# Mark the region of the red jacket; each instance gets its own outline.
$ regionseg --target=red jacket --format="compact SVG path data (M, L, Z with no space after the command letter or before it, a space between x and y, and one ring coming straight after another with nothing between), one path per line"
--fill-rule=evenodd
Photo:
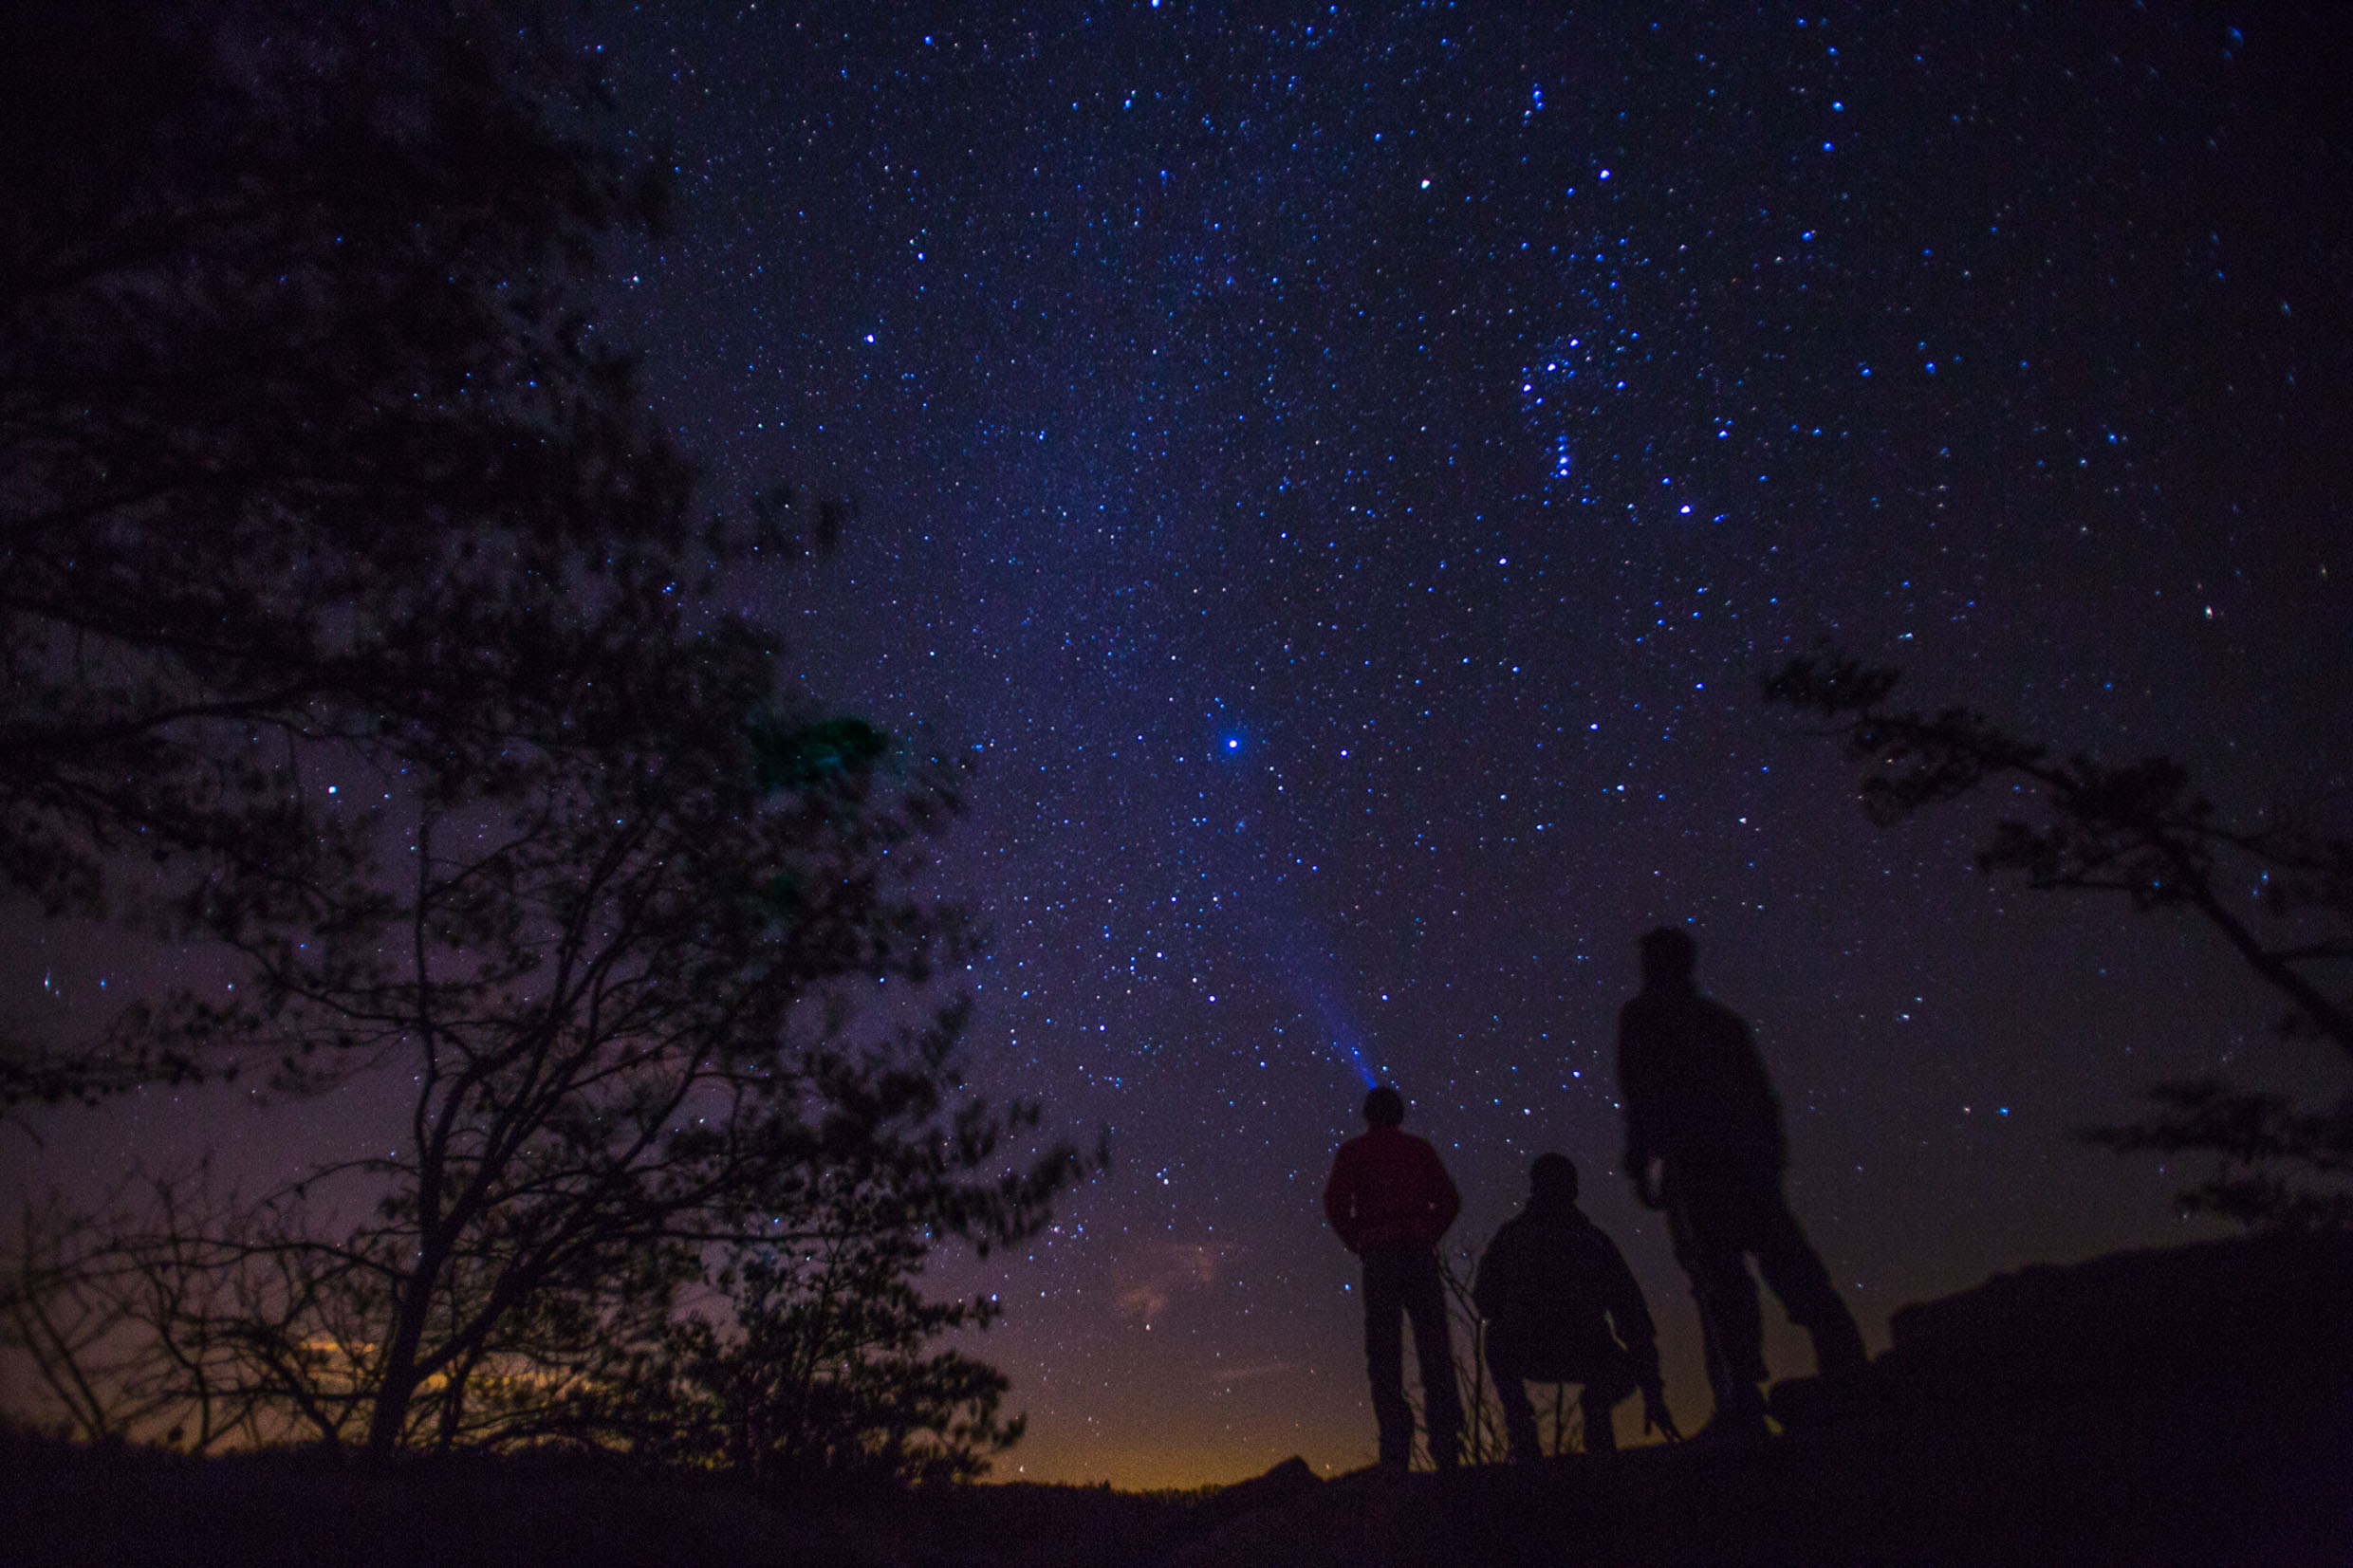
M1434 1148L1424 1140L1393 1128L1375 1128L1344 1143L1338 1152L1324 1194L1325 1212L1333 1228L1353 1253L1377 1244L1412 1241L1434 1246L1460 1212L1460 1196Z

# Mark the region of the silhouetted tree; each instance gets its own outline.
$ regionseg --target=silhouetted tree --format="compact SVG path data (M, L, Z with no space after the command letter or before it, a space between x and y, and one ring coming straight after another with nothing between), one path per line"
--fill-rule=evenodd
M1014 1234L1033 1222L1065 1167L1060 1153L1003 1190L961 1185L992 1150L997 1130L975 1102L953 1129L937 1127L960 1010L864 1059L843 1052L839 1034L859 996L890 978L921 983L936 962L961 963L965 934L956 914L902 899L893 870L909 870L912 835L953 806L944 778L917 776L896 801L878 800L880 736L851 720L756 729L749 779L696 780L687 793L594 773L583 800L535 818L490 858L462 853L449 863L453 946L476 950L525 920L536 939L492 946L480 968L460 957L454 986L412 974L381 1025L435 1038L449 1055L429 1049L413 1191L398 1243L484 1275L471 1317L407 1366L400 1359L435 1319L435 1281L409 1269L372 1415L372 1447L398 1442L400 1393L494 1347L490 1326L502 1301L527 1294L533 1272L548 1274L558 1299L663 1255L659 1245L768 1235L787 1243L837 1218L824 1196L851 1171L880 1185L911 1223ZM535 833L548 834L545 861L532 865ZM639 1281L637 1294L659 1296L658 1278Z
M601 745L575 710L584 688L625 673L631 637L756 530L719 540L690 526L694 470L653 424L627 358L583 308L599 246L659 216L665 185L598 135L599 86L527 0L439 5L97 0L15 10L0 60L0 890L55 912L154 914L183 933L213 915L288 924L282 886L363 873L372 824L324 800L321 771L362 760L448 795L520 785L504 768L510 743ZM141 1055L129 1030L94 1054L0 1058L0 1100L83 1096L195 1064Z
M286 1190L246 1202L197 1180L165 1181L99 1245L46 1255L31 1226L9 1320L67 1383L95 1364L83 1321L139 1347L81 1425L179 1419L207 1441L306 1436L376 1453L560 1434L566 1398L615 1375L662 1333L711 1248L819 1234L843 1171L871 1171L900 1238L1021 1235L1073 1168L1067 1150L998 1153L1036 1115L959 1096L953 1063L960 1007L912 992L970 951L961 915L914 893L917 840L956 808L953 771L899 759L878 730L778 692L768 634L695 600L729 563L788 544L773 495L742 529L695 525L693 469L653 424L628 361L584 309L599 246L658 216L663 186L598 136L599 86L530 0L304 7L286 0L101 0L24 11L0 57L0 888L51 913L124 912L213 944L239 982L131 1007L94 1046L0 1060L0 1103L98 1095L142 1080L260 1070L287 1096L369 1075L410 1091L398 1132Z
M1866 813L1882 825L2006 779L2039 801L2040 819L2003 818L1977 858L1982 873L2021 875L2030 889L2118 893L2140 911L2194 911L2288 1005L2279 1024L2284 1036L2325 1040L2353 1059L2353 1002L2332 988L2353 960L2353 840L2288 815L2234 822L2192 787L2184 766L2161 755L2116 766L2081 754L2062 759L1962 707L1929 715L1890 706L1899 673L1833 650L1793 659L1764 681L1766 699L1825 715L1865 772L1860 792ZM2182 1195L2184 1204L2257 1224L2344 1223L2353 1216L2353 1194L2298 1190L2260 1168L2283 1163L2336 1179L2353 1169L2353 1095L2331 1113L2296 1114L2279 1097L2246 1093L2206 1080L2158 1086L2158 1120L2139 1126L2092 1130L2090 1139L2125 1151L2211 1152L2222 1162L2214 1180Z
M239 1244L267 1258L274 1213L214 1215L200 1171L183 1179L125 1182L93 1212L70 1209L54 1193L43 1207L27 1202L4 1251L9 1275L0 1289L0 1390L8 1393L10 1419L41 1422L81 1441L160 1440L200 1454L232 1443L256 1445L286 1435L285 1424L269 1420L269 1386L250 1366L288 1348L268 1327L289 1314L262 1268L233 1268ZM303 1360L322 1359L321 1347L291 1346ZM129 1205L143 1204L138 1229L124 1222Z
M989 1326L1002 1312L993 1298L928 1301L916 1284L930 1246L894 1194L855 1181L844 1183L820 1231L790 1242L764 1242L735 1246L713 1281L724 1295L725 1314L685 1313L674 1319L656 1356L612 1392L637 1452L786 1483L875 1480L926 1483L970 1480L987 1472L990 1456L1018 1442L1026 1422L998 1415L1010 1381L997 1370L956 1350L933 1348L941 1335Z
M0 1282L0 1346L14 1352L22 1373L39 1384L59 1425L74 1436L96 1442L122 1435L155 1412L124 1390L125 1370L109 1352L130 1318L119 1292L97 1288L99 1269L92 1255L105 1246L105 1238L72 1218L56 1199L39 1208L28 1197L19 1212L15 1241L6 1255L8 1273Z
M945 821L955 802L944 770L899 766L880 734L856 720L781 718L772 710L743 725L735 757L550 754L528 766L532 785L503 817L417 801L405 888L322 886L306 936L266 926L234 939L273 982L248 1000L191 1003L154 1018L158 1036L190 1060L267 1050L281 1092L301 1093L356 1077L408 1086L408 1110L367 1155L325 1167L253 1205L215 1200L166 1184L154 1215L118 1227L75 1288L120 1301L123 1281L169 1279L172 1293L129 1315L147 1329L148 1359L123 1386L175 1391L183 1411L234 1410L239 1431L394 1451L580 1435L580 1411L636 1376L712 1248L817 1249L834 1306L806 1307L802 1268L740 1257L731 1278L755 1285L740 1321L753 1335L806 1330L806 1307L837 1337L889 1324L884 1385L907 1411L924 1398L969 1406L985 1392L986 1371L961 1359L912 1361L910 1346L972 1316L925 1308L899 1288L933 1236L991 1242L1028 1233L1077 1163L1060 1145L1017 1158L1000 1146L1036 1126L1037 1109L960 1095L955 1065L964 1005L925 1003L925 983L972 950L959 912L914 895L919 835ZM842 1411L822 1402L769 1409L763 1454L796 1442L839 1448ZM988 1411L957 1429L968 1448L994 1430ZM398 946L377 939L387 919L406 934ZM878 1025L860 1045L851 1026L871 1014ZM838 1299L863 1290L862 1319Z
M2235 1090L2219 1079L2210 1079L2157 1085L2147 1097L2160 1108L2156 1121L2087 1130L2083 1135L2089 1141L2125 1153L2212 1155L2218 1161L2215 1175L2180 1194L2184 1208L2216 1213L2251 1227L2317 1229L2353 1229L2353 1096L2332 1112L2298 1111L2281 1095ZM2318 1189L2295 1185L2278 1173L2282 1168L2300 1170L2337 1185Z

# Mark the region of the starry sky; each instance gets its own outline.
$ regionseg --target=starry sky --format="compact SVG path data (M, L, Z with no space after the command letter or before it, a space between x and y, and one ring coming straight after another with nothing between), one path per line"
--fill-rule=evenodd
M591 12L626 131L676 164L681 204L671 233L617 254L605 328L646 345L648 391L727 498L782 480L858 505L834 557L732 590L787 635L792 673L841 704L972 762L971 803L936 873L994 932L970 1042L974 1083L1044 1100L1047 1123L1113 1155L1035 1243L987 1263L941 1259L936 1286L997 1290L1009 1313L981 1342L1031 1423L999 1476L1158 1486L1238 1479L1296 1452L1331 1470L1371 1462L1352 1261L1324 1227L1316 1198L1370 1079L1395 1080L1466 1193L1450 1248L1467 1259L1515 1208L1534 1153L1568 1152L1661 1319L1671 1399L1689 1428L1707 1411L1693 1311L1662 1230L1619 1177L1612 1031L1642 929L1681 920L1701 942L1700 985L1751 1019L1788 1108L1792 1200L1877 1348L1894 1308L2022 1264L2210 1233L2172 1213L2183 1176L2070 1143L2158 1079L2205 1072L2334 1094L2342 1064L2268 1035L2272 1005L2203 930L1984 882L1969 866L1995 802L1873 829L1835 747L1759 700L1758 676L1821 636L1901 667L1916 702L1966 701L2069 748L2180 756L2228 803L2343 802L2353 748L2353 561L2342 498L2353 436L2353 145L2340 91L2352 51L2336 8L2016 4L1226 7L1106 2L1039 7L695 4ZM1775 1369L1805 1371L1808 1352L1768 1307Z

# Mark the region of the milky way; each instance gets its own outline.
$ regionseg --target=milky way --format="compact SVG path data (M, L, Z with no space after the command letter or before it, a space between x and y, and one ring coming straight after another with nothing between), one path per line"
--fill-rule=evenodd
M657 404L732 497L780 480L858 502L838 555L739 592L789 636L791 671L831 699L971 761L971 813L941 848L940 886L975 901L994 933L971 1041L975 1083L1042 1098L1049 1126L1108 1138L1113 1162L1012 1259L941 1263L936 1283L999 1290L1010 1313L985 1341L1032 1426L998 1474L1149 1485L1232 1479L1297 1452L1334 1469L1372 1459L1349 1258L1322 1224L1316 1194L1371 1078L1396 1080L1467 1194L1455 1246L1475 1249L1514 1208L1535 1152L1568 1151L1650 1294L1686 1427L1706 1411L1689 1296L1659 1227L1618 1176L1611 1030L1643 928L1689 921L1705 987L1752 1020L1789 1114L1792 1199L1877 1345L1894 1307L2015 1265L2201 1233L2171 1211L2181 1175L2070 1142L2158 1078L2215 1070L2322 1091L2338 1064L2267 1036L2270 1005L2202 930L1985 883L1969 867L1989 814L1963 807L1882 834L1860 818L1837 749L1759 701L1757 676L1823 636L1901 667L1918 702L1968 701L2068 747L2177 754L2231 802L2307 802L2348 782L2353 566L2340 498L2353 444L2353 194L2343 18L2172 6L1559 7L1246 8L1271 25L1145 2L1087 8L664 7L590 16L632 133L676 163L683 201L674 232L621 258L605 329L644 344Z

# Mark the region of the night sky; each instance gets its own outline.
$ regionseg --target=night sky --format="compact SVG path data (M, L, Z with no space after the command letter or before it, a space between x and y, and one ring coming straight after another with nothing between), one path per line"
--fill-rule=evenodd
M1994 802L1873 829L1836 746L1759 699L1758 676L1823 636L1903 669L1915 703L1971 702L2029 733L2115 758L2167 751L2233 807L2344 800L2353 744L2353 563L2341 490L2353 465L2353 149L2341 99L2352 60L2340 9L2103 5L1449 7L1215 8L1136 2L1090 7L667 6L591 13L631 134L674 152L682 200L673 233L621 254L604 329L646 345L649 393L729 498L781 480L858 503L837 555L734 592L787 633L791 672L831 701L972 762L970 815L941 846L938 887L975 902L994 934L970 1044L976 1085L1044 1099L1047 1125L1113 1154L1039 1240L984 1266L944 1258L935 1285L999 1290L1009 1314L981 1342L1032 1424L998 1475L1145 1486L1238 1479L1295 1452L1334 1470L1372 1461L1351 1260L1321 1221L1320 1184L1371 1079L1397 1081L1466 1193L1451 1248L1474 1250L1516 1207L1534 1153L1568 1152L1661 1319L1671 1399L1687 1429L1707 1413L1689 1288L1619 1173L1612 1032L1643 929L1688 921L1706 989L1751 1018L1788 1110L1792 1200L1877 1349L1894 1308L2025 1264L2212 1233L2171 1209L2186 1175L2070 1143L2158 1079L2218 1071L2318 1096L2343 1087L2326 1047L2273 1041L2270 1001L2201 928L1984 881L1969 864ZM1775 1371L1806 1371L1808 1353L1769 1306Z

